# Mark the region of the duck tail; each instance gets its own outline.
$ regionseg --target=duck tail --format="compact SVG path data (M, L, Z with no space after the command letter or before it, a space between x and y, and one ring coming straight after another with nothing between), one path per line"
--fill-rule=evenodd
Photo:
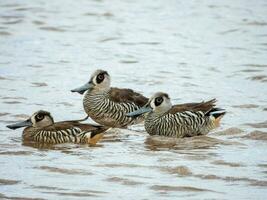
M103 138L104 134L104 132L93 131L93 132L88 133L87 138L87 143L91 145L96 145L97 142Z
M88 138L88 142L87 143L91 145L95 145L98 141L102 139L106 131L111 129L111 127L108 127L100 125L92 125L96 128L98 129L91 131L88 135L87 140Z
M226 113L225 109L218 108L214 108L212 109L206 113L206 116L210 116L213 117L214 120L213 120L216 127L219 127L220 123L220 121L222 118Z

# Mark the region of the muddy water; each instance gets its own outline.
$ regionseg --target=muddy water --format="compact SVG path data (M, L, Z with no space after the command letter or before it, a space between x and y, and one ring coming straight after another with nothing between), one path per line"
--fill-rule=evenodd
M267 194L267 34L267 4L265 0L249 1L167 1L106 1L102 0L92 1L20 1L0 1L0 198L45 199L142 199L176 199L180 197L194 199L267 199ZM104 140L95 147L67 144L50 147L46 146L28 146L21 143L21 130L12 131L4 127L9 123L26 118L35 111L41 109L49 110L56 120L74 119L84 117L81 96L70 93L71 89L85 82L96 68L102 68L110 71L113 86L133 88L147 96L156 91L164 91L170 94L174 103L204 100L217 97L219 106L228 110L220 128L206 136L182 139L170 139L148 136L141 125L125 130L114 129L109 132Z

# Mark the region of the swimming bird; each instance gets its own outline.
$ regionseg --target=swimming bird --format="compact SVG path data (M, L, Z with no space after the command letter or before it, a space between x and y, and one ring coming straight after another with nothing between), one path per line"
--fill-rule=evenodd
M167 93L158 92L151 97L149 101L145 106L138 110L127 114L127 115L132 117L137 116L141 114L147 113L145 120L145 128L147 132L151 135L156 135L174 137L180 138L207 134L211 130L218 127L221 119L225 115L225 110L215 107L215 98L209 101L197 103L189 103L185 104L173 105L172 104L169 97Z
M22 137L24 141L32 141L42 143L54 144L63 143L78 143L95 144L103 137L103 133L109 128L101 126L80 123L81 120L74 121L70 121L54 122L54 120L50 113L46 111L41 110L36 112L28 119L24 121L6 126L11 129L18 129L16 128L27 127L23 131Z
M123 89L112 87L110 85L111 80L110 76L107 71L101 70L96 70L92 75L88 83L78 88L71 90L73 92L77 92L81 94L85 94L83 101L83 106L86 113L95 121L100 124L110 127L117 128L121 128L125 127L142 122L145 118L141 115L134 118L125 116L128 113L134 111L142 107L148 102L148 98L130 89Z

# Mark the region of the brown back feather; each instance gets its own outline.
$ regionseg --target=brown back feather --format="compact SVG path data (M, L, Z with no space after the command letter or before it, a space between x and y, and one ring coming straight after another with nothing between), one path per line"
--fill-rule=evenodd
M145 105L148 101L149 99L138 93L130 89L123 89L115 88L111 88L110 92L109 93L110 100L111 100L117 103L134 103L139 106L141 107Z
M99 133L107 130L109 128L107 127L101 126L88 124L84 124L80 123L77 121L65 121L61 122L57 122L50 126L44 127L43 130L48 131L59 131L69 129L71 129L75 127L79 128L83 131L89 131Z
M178 112L191 111L201 111L205 113L209 111L213 108L215 107L215 105L216 99L213 99L205 102L204 101L199 103L192 103L180 104L172 106L172 107L169 111L169 113L174 114Z

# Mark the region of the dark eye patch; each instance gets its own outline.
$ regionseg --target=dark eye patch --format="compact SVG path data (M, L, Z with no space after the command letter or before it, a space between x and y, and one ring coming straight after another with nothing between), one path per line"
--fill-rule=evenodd
M102 73L98 74L96 78L96 82L99 84L103 81L105 77L105 73Z
M38 122L44 119L44 115L42 114L37 114L35 117L36 122Z
M161 104L163 101L163 97L159 97L155 98L155 106L157 106L161 105Z

